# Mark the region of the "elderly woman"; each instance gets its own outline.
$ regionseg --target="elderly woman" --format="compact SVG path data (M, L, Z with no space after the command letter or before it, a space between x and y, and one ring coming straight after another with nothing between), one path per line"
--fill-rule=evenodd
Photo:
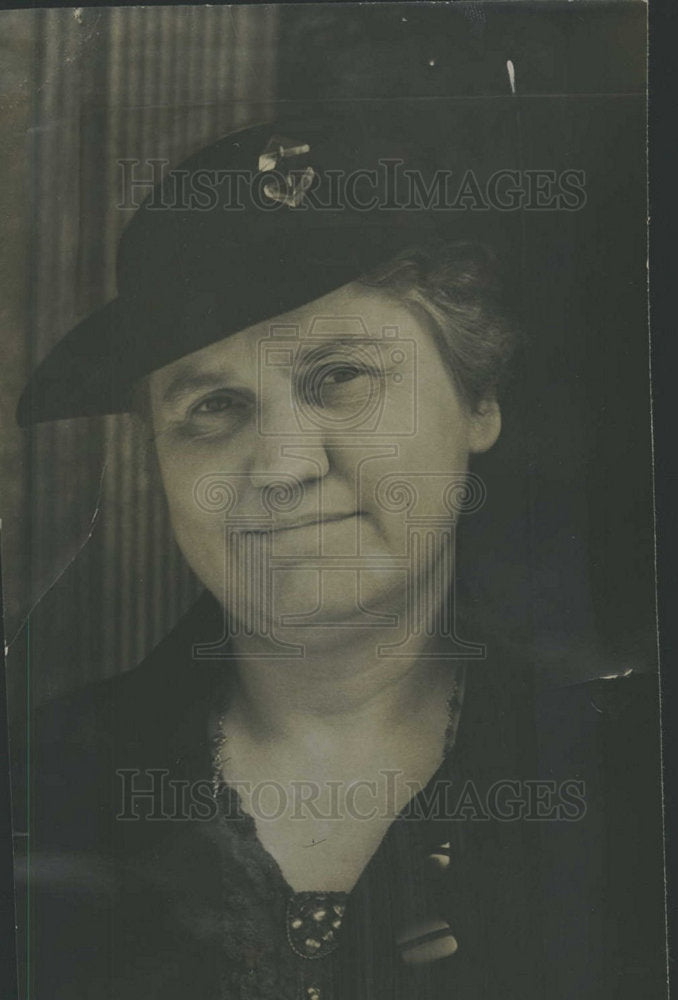
M320 122L286 121L245 129L196 154L152 193L122 237L118 298L70 333L38 370L19 405L21 422L133 409L153 445L177 543L207 594L139 668L49 706L37 721L31 762L32 843L29 938L33 995L43 998L247 998L253 1000L409 1000L413 997L543 998L536 823L545 804L536 763L530 670L457 625L455 614L455 531L458 519L483 504L483 485L468 469L473 455L491 448L500 433L499 393L513 346L512 330L499 305L492 253L458 237L452 217L431 207L430 185L441 156L362 122L335 117ZM583 789L575 782L545 803L555 819L576 820L584 814Z

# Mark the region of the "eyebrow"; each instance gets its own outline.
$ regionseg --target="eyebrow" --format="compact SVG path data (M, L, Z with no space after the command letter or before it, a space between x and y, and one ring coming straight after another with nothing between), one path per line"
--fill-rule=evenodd
M304 363L309 359L313 360L317 357L321 357L325 353L329 353L338 347L343 347L350 345L379 342L379 338L368 337L353 335L344 335L346 336L320 337L314 339L309 343L303 344L299 356L299 361Z
M234 370L224 369L216 373L210 372L205 372L193 367L188 367L173 378L163 392L161 396L161 404L166 405L174 404L187 395L200 390L220 387L224 388L224 383L238 380ZM308 360L317 358L316 350L321 347L325 351L329 352L338 346L344 346L352 343L376 340L378 338L367 338L350 335L331 337L319 337L310 344L304 345L302 340L301 346L309 348L298 357L301 364L306 364ZM271 343L275 343L275 339L271 337Z

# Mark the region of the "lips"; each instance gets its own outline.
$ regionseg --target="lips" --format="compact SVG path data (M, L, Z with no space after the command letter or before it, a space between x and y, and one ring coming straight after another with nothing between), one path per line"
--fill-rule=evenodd
M350 519L359 516L360 512L356 511L342 513L330 514L320 517L314 515L289 521L277 522L266 529L260 529L260 533L276 533L292 531L303 528L313 526L321 526Z

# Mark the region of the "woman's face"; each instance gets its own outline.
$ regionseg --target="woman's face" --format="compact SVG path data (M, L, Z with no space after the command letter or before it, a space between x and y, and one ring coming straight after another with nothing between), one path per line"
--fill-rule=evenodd
M488 400L473 413L463 404L425 322L384 291L348 285L293 312L242 331L153 372L150 383L152 417L160 468L177 542L198 578L224 605L232 619L253 630L275 628L282 637L300 615L302 624L348 627L402 606L407 588L433 572L438 555L434 533L450 523L449 488L466 472L470 453L489 449L500 431L497 404ZM427 545L413 553L413 524L433 529Z

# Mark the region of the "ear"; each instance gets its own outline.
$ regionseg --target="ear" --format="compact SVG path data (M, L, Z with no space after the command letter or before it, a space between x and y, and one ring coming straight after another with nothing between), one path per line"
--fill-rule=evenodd
M474 453L481 453L490 449L495 443L499 436L501 429L501 411L494 395L481 401L469 417L469 452Z

